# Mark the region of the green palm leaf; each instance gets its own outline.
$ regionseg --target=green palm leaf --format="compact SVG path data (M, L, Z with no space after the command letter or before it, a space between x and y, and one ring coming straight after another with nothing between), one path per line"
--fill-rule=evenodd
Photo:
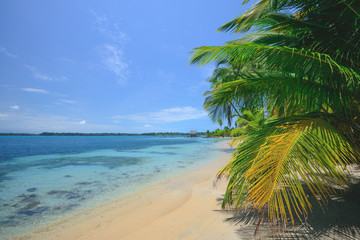
M304 72L312 81L319 80L324 83L331 84L338 88L351 88L357 91L359 87L360 74L355 71L351 68L346 67L339 64L328 55L310 51L303 49L290 48L286 47L270 46L252 43L241 43L237 44L228 44L224 46L214 47L199 47L194 50L190 62L192 64L204 65L212 61L220 61L224 59L232 63L242 63L248 61L256 61L261 65L268 69L293 73L300 77L304 77Z
M348 164L357 163L360 158L360 85L360 10L360 1L352 0L259 0L244 14L221 27L218 31L246 32L253 28L256 30L241 38L228 42L223 46L207 46L194 49L190 60L191 64L204 65L214 61L236 67L227 69L234 73L222 71L221 80L216 80L206 95L204 107L210 114L221 113L218 109L227 104L232 105L237 114L235 134L242 134L234 141L237 145L233 158L219 173L219 177L226 176L229 180L227 190L224 196L223 207L230 205L237 209L244 206L251 206L255 211L263 210L259 223L266 211L269 221L274 225L290 222L294 223L296 218L301 219L309 213L312 207L306 193L306 188L324 204L327 198L347 185L346 168ZM261 119L257 111L263 108L265 113Z
M358 155L357 150L334 128L324 120L317 118L303 118L294 122L285 122L281 121L275 122L254 134L250 141L237 149L233 159L219 174L219 176L227 175L230 179L224 203L235 203L235 207L239 207L243 204L249 204L256 210L267 208L269 220L273 222L286 221L290 218L294 224L295 216L301 220L303 215L307 215L311 207L302 185L303 181L314 195L324 202L326 198L335 192L335 186L342 189L347 185L346 174L346 165L355 162ZM266 138L260 137L265 134Z

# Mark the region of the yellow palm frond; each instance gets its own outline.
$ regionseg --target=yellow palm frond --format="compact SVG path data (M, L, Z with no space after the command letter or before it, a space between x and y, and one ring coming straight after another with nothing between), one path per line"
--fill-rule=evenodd
M346 172L346 166L350 163L356 161L357 152L345 138L325 120L309 118L289 123L285 123L272 129L273 134L269 134L260 145L250 139L246 149L240 147L239 153L235 153L233 160L218 174L227 175L230 179L225 200L239 208L243 204L252 206L255 211L267 208L268 217L269 221L276 224L281 221L286 223L290 220L294 224L296 217L301 220L303 216L308 214L312 207L305 192L303 183L309 188L310 192L318 198L320 204L326 202L326 198L335 193L336 188L343 188L347 185ZM254 139L259 142L261 136ZM251 157L244 158L244 154Z

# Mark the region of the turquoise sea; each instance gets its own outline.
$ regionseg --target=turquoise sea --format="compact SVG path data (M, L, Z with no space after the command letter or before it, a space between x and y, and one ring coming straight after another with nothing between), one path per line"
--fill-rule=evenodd
M223 140L215 139L172 137L124 136L0 136L0 239L10 239L42 227L86 209L120 197L165 179L190 170L215 159L222 150L218 142Z

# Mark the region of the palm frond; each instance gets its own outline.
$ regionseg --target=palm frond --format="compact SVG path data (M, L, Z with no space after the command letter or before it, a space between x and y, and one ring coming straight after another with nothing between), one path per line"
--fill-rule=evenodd
M252 43L239 43L237 44L228 44L224 46L212 47L199 47L194 50L190 62L192 64L204 65L210 62L227 58L229 62L233 63L241 62L256 61L263 67L270 70L280 71L297 74L303 77L304 73L310 78L314 80L318 80L323 83L332 84L336 88L351 88L356 91L359 90L360 74L353 69L339 64L328 55L301 49L264 45Z
M244 13L244 14L237 18L233 20L228 22L218 29L218 31L226 31L224 32L232 31L236 33L249 31L253 25L253 21L262 17L268 13L273 12L277 10L283 6L286 1L272 0L260 0L251 6L251 8ZM244 1L245 4L249 1Z
M355 162L358 156L356 149L334 128L327 122L319 118L303 118L293 122L276 121L253 135L249 142L239 146L233 159L219 174L229 176L229 183L224 204L229 203L239 207L243 204L250 204L256 211L267 207L269 220L278 224L282 220L286 222L290 219L293 224L296 217L301 220L303 215L307 215L311 206L302 184L304 182L311 192L323 202L335 191L334 187L343 188L347 183L345 172L347 164ZM266 138L260 137L267 132Z
M218 108L231 104L238 113L234 134L240 135L233 143L237 145L232 160L219 172L218 177L226 176L230 180L224 197L223 208L228 204L237 208L250 205L256 211L262 210L264 216L266 209L269 221L273 224L295 222L295 218L301 219L309 213L312 207L307 195L308 190L318 199L320 204L324 204L327 198L347 185L346 166L360 160L360 69L360 11L360 0L259 0L244 14L220 27L218 31L244 32L254 29L251 33L239 39L228 42L223 46L207 46L194 49L190 60L191 64L204 65L214 61L230 66L234 74L220 75L221 71L215 73L219 78L206 95L205 107L211 114L215 114ZM256 111L262 108L266 109L266 118L259 118Z

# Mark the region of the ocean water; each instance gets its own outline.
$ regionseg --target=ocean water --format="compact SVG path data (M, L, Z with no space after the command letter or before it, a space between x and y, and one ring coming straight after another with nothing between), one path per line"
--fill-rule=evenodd
M173 137L110 136L0 136L0 239L9 239L19 236L86 209L131 193L146 186L195 168L216 158L222 149L216 144L222 140L214 139Z

